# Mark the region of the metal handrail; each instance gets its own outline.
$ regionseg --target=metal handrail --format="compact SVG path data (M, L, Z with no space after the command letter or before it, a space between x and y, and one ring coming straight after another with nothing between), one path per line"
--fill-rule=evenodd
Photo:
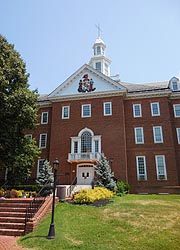
M42 198L41 193L44 189L48 187L49 189L51 182L48 180L41 188L39 191L33 199L30 204L26 209L25 220L24 230L24 234L26 234L27 221L28 223L34 216L39 209L42 205L44 202L46 198L46 196L43 197ZM37 199L40 197L41 197L41 199ZM52 186L51 188L53 188Z
M75 177L72 182L70 186L68 187L67 191L67 195L70 196L74 188L77 183L77 177Z

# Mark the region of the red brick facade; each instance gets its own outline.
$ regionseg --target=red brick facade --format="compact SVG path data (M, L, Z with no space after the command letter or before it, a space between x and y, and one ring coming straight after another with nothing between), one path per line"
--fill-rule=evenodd
M92 164L96 164L96 159L81 159L72 160L68 159L68 155L72 150L72 138L77 137L81 130L86 129L92 130L95 136L100 136L101 140L101 153L105 155L107 159L112 159L111 166L114 172L116 179L126 181L130 184L132 193L178 193L180 189L180 169L179 165L180 159L180 145L178 142L176 128L180 128L180 118L176 118L174 114L173 104L180 104L180 99L174 97L174 93L170 89L168 85L166 89L163 88L158 90L152 89L147 93L147 91L131 91L124 85L126 89L116 94L109 93L100 95L94 95L88 94L80 96L68 96L65 98L58 97L53 99L47 97L48 102L45 106L41 99L39 114L41 119L42 112L48 112L48 124L41 124L33 134L39 144L39 135L42 133L47 133L47 146L42 151L41 159L48 159L51 163L57 157L60 162L60 167L58 180L59 184L71 184L73 180L77 175L78 167L81 164L87 165ZM143 158L146 171L145 179L139 179L138 175L137 164L138 157ZM160 160L164 159L164 171L167 177L158 179L157 159L160 155ZM161 127L162 131L162 142L158 143L154 141L154 127ZM143 143L135 143L135 128L143 128ZM91 116L83 118L81 114L83 104L91 104ZM141 117L134 117L133 108L133 104L140 104L142 113ZM112 115L104 116L104 103L111 103L112 107ZM152 103L158 103L160 115L152 116L151 105ZM62 119L62 107L70 106L69 119ZM33 176L35 178L38 170L34 167Z

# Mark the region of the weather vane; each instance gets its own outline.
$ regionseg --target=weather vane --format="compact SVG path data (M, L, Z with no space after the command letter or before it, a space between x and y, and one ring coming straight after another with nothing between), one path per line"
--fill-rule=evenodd
M98 38L102 37L101 36L102 31L99 24L97 25L95 25L98 31Z

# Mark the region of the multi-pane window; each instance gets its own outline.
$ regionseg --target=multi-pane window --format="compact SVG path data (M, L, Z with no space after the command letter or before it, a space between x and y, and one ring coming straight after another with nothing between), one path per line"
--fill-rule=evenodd
M62 119L69 119L70 115L70 106L63 106L62 109Z
M74 141L74 153L78 153L78 141Z
M147 180L146 167L146 163L145 156L136 156L136 160L137 172L137 179L140 180Z
M174 116L176 117L180 117L180 104L175 104L173 105L174 111Z
M142 115L142 113L141 104L133 104L133 116L136 117L141 117Z
M178 82L176 81L172 81L172 89L173 91L177 91L178 89Z
M26 138L29 138L27 139L32 140L32 134L26 134L26 136L25 134Z
M138 128L134 128L135 138L135 142L136 144L140 144L144 143L144 138L143 127L136 127Z
M46 148L47 136L47 134L40 134L39 147L42 148Z
M39 159L38 161L37 174L37 178L39 176L43 169L43 167L45 160L43 159Z
M180 128L176 128L177 135L177 139L179 145L180 143Z
M96 153L99 152L99 140L96 140L94 141L95 145L95 151Z
M151 112L152 116L159 116L160 114L159 102L154 102L156 103L151 103Z
M154 143L163 143L163 138L162 127L160 126L154 126L153 129Z
M164 155L156 155L155 158L156 165L157 179L160 180L166 180L167 178L166 168L165 157Z
M90 132L88 131L86 131L82 133L81 138L81 152L84 153L88 152L92 152L92 136Z
M41 124L47 124L48 122L48 112L42 112L41 119Z
M91 104L84 104L86 105L82 105L82 117L91 117Z
M108 116L112 115L112 103L110 102L104 102L104 116Z

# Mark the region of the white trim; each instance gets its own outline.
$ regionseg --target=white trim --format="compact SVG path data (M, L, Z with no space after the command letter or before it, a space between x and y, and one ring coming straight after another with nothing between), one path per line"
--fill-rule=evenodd
M162 126L153 126L153 133L154 143L163 143L163 137ZM160 132L160 136L161 140L159 141L157 140L157 136L155 132L157 128L158 128Z
M151 115L154 116L160 116L160 107L159 102L154 102L150 104L151 106ZM157 105L157 109L158 113L157 114L152 112L155 111L153 109L153 105Z
M143 180L147 180L147 176L146 165L146 157L144 156L136 156L136 162L137 174L137 178L139 181ZM139 173L139 161L138 160L140 157L143 158L144 168L144 177L140 175L142 174Z
M48 124L48 112L42 112L41 115L41 124ZM44 122L43 119L44 121L44 115L47 114L47 121Z
M104 116L111 116L112 114L112 102L104 102L103 104ZM109 107L110 113L106 113L106 106L108 103Z
M143 127L136 127L134 128L135 142L137 144L144 144L144 134ZM142 140L140 143L138 140L137 134L137 130L140 130L141 132L141 136Z
M81 109L81 117L84 118L91 117L91 104L82 104ZM85 105L87 107L89 107L89 115L84 115L84 109Z
M165 155L155 155L155 159L156 167L157 180L167 180L167 175L166 166ZM158 158L161 157L163 161L163 168L164 178L160 178L160 173L158 163Z
M62 106L62 119L69 119L70 117L70 106L66 105L68 106ZM67 108L68 116L66 117L64 116L65 112L64 113L65 109L66 108Z
M177 137L177 141L179 145L180 143L180 128L176 128Z
M180 113L178 116L176 113L176 109L178 106L180 111L180 104L173 104L174 113L174 117L177 117L175 118L180 117Z
M39 142L39 148L46 148L47 140L47 133L42 133L41 135L40 133ZM42 144L42 136L45 136L45 144L43 147Z
M142 117L142 109L141 104L133 104L133 117L135 118ZM136 116L136 111L135 106L138 106L139 108L139 113L141 114L137 115Z

